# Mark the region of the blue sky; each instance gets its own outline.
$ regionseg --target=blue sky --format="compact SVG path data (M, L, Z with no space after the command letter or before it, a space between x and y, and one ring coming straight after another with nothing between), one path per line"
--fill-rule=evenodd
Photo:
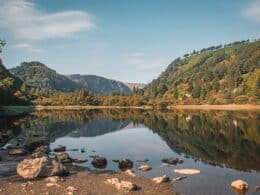
M2 55L5 65L9 68L19 65L23 61L40 61L60 73L65 74L94 74L117 80L132 82L142 82L146 83L157 77L168 65L175 58L193 50L214 45L223 44L238 40L260 38L260 0L153 0L37 0L33 1L21 0L0 0L0 37L6 40L7 44Z

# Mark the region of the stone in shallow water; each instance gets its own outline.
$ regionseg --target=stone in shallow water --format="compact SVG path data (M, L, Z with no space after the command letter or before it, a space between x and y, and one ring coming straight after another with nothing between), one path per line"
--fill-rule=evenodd
M181 176L183 177L178 177L171 180L174 182L179 181L188 177L184 176Z
M21 148L17 149L12 149L7 152L11 155L26 155L27 153L27 151Z
M74 159L73 157L72 162L77 163L83 163L89 161L87 159L75 158Z
M148 162L150 160L147 158L143 158L145 159L141 159L135 160L138 162Z
M174 169L175 174L176 173L183 174L199 174L200 172L200 170L194 169Z
M156 177L152 179L155 183L159 184L162 183L169 182L170 178L168 177L170 176L164 175L160 177Z
M236 190L240 191L244 191L243 192L247 190L248 189L248 185L245 181L241 180L235 180L237 181L233 181L231 184L231 187Z
M173 157L169 158L165 158L161 160L163 163L167 163L173 165L177 165L179 163L180 164L184 163L182 162L184 161L177 158L171 158Z
M53 149L54 152L62 152L66 151L66 146L58 146L58 147Z
M119 164L119 169L123 170L128 169L134 168L133 167L133 162L131 160L127 159L121 159L119 160L113 160L113 162L115 162Z
M138 167L138 170L144 171L148 171L152 169L153 168L147 165L142 165Z
M105 168L107 164L107 162L106 158L99 156L89 156L93 158L92 162L90 163L96 168Z

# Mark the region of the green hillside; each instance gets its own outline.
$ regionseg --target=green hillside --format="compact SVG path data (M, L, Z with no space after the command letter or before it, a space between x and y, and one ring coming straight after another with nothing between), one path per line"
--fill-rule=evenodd
M12 105L21 104L28 104L29 102L29 97L28 88L23 82L21 79L13 75L7 70L3 64L1 58L0 60L0 105L9 105L14 104Z
M222 45L205 48L200 51L194 51L190 54L185 54L183 58L178 58L174 60L160 76L145 87L140 93L149 98L155 98L176 104L209 104L250 103L260 103L259 99L260 91L260 41L253 42L245 41L240 41L229 44L222 47Z
M29 86L35 89L44 89L55 92L58 91L74 91L81 88L78 84L72 81L72 80L65 76L57 73L56 71L49 68L45 65L39 62L22 62L21 65L11 69L10 70L13 74L19 77Z
M39 96L48 94L52 94L56 92L71 92L79 90L83 88L86 89L94 94L99 94L106 95L111 94L114 92L118 93L131 94L131 89L124 84L120 82L93 75L81 75L77 74L69 76L62 75L51 69L45 65L39 62L22 62L21 65L11 69L10 70L13 74L22 79L26 84L32 88L32 93L36 94Z

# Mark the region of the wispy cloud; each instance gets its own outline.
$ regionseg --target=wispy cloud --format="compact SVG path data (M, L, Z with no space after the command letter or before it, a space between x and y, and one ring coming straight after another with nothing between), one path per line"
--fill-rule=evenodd
M253 21L260 23L260 1L253 1L255 2L251 2L243 11L243 15L248 18L252 20Z
M47 13L40 10L34 3L24 0L0 0L0 28L5 29L14 34L17 38L21 39L34 40L43 40L53 38L57 38L69 36L80 31L93 29L96 26L93 24L92 17L88 13L81 11L74 10L52 13Z
M127 61L128 64L134 66L139 69L142 70L152 70L160 68L165 66L167 62L167 60L161 57L152 57L144 56L146 55L142 52L136 52L132 54Z
M18 43L20 44L15 44L13 47L17 49L21 49L26 50L30 52L37 53L41 53L45 51L41 49L33 46L33 45L26 43Z

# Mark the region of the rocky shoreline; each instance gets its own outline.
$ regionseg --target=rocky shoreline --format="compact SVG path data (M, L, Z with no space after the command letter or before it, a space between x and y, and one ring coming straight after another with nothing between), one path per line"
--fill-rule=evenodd
M49 147L49 141L45 136L25 139L16 138L5 144L5 145L0 151L0 193L3 194L84 194L115 194L122 193L151 194L176 194L169 183L164 183L165 182L169 181L169 178L162 177L161 181L157 180L155 181L137 176L134 173L131 169L133 168L133 163L131 160L127 159L116 160L121 171L117 173L112 171L105 171L101 169L106 167L107 162L106 158L99 156L90 156L91 160L91 164L96 168L92 170L88 168L81 167L74 164L82 163L88 161L88 159L72 158L66 152L66 146L61 146L51 151ZM85 152L85 149L80 149L81 152ZM147 159L141 161L146 162ZM159 186L158 183L163 183Z

